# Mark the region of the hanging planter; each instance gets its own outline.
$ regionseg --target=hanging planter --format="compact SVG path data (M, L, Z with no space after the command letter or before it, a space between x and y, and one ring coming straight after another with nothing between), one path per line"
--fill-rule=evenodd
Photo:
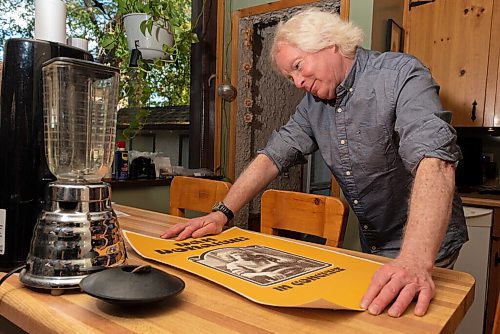
M169 25L167 24L152 24L151 30L147 29L141 29L141 24L151 18L148 14L140 13L130 13L123 16L123 22L127 38L128 48L130 52L135 49L139 49L143 59L153 59L157 58L161 59L165 59L167 56L164 45L169 48L173 46L174 40L173 34L164 27Z
M188 95L186 99L184 88L189 89L189 84L185 84L185 73L189 71L189 57L191 49L191 44L199 41L192 27L189 12L191 5L185 0L112 0L117 6L117 10L112 20L106 26L103 37L99 43L104 50L109 62L120 67L121 81L121 100L124 106L135 108L136 112L134 120L124 132L126 138L132 138L142 127L149 113L148 108L158 103L150 98L154 94L163 98L168 97L168 103L172 101L184 101L179 104L185 104L189 99ZM193 27L196 27L203 12L206 0L203 0L203 5ZM181 88L179 96L177 87ZM173 73L165 73L171 69ZM177 106L180 102L174 102Z

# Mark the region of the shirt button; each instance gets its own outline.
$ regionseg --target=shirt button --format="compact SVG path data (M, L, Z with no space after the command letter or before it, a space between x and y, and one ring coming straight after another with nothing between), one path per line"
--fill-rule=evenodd
M354 89L351 87L350 89L349 87L349 92L353 92Z
M355 199L353 202L354 204L358 204L359 202L359 201ZM366 225L365 224L365 226L366 226Z
M364 225L363 227L366 231L368 229L368 225ZM374 246L371 248L374 249Z
M341 144L345 144L347 142L345 140L341 140L340 142Z
M350 171L346 171L346 173L344 173L348 176L352 174L351 173Z
M372 246L371 248L372 250L376 250L377 249L376 246Z
M337 111L339 113L343 112L342 111L342 108L338 108Z

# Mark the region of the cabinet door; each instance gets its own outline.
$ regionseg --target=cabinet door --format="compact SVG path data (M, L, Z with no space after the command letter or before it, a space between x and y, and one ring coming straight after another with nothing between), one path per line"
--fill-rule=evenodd
M405 52L413 55L420 59L431 71L433 76L441 88L440 95L444 108L453 112L452 124L456 126L483 126L483 121L488 63L488 58L493 2L492 0L438 0L409 8L412 1L407 0L404 14L405 40Z

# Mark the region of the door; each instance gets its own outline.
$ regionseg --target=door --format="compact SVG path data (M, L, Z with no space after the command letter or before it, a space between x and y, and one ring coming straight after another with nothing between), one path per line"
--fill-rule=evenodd
M434 78L441 87L440 96L444 108L453 112L452 125L457 126L483 126L483 119L485 104L486 84L488 65L488 57L493 5L493 0L453 0L415 1L407 0L404 13L405 43L405 52L413 55L420 59L431 71Z

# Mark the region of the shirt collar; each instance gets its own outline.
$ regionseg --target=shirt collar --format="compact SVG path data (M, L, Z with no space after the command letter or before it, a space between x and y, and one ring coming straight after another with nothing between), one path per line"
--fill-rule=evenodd
M356 74L364 69L368 62L368 50L367 50L359 46L356 49L355 58L353 64L351 68L348 72L346 78L337 86L336 90L336 94L337 98L343 96L350 88L354 88L356 76ZM316 102L322 102L331 105L335 105L336 101L336 98L330 100L322 99L311 94L311 95Z
M364 69L368 61L368 51L362 47L358 46L356 50L355 58L353 64L351 68L348 72L346 77L339 85L336 90L337 96L341 96L346 93L349 89L354 87L355 83L356 75L359 72Z

